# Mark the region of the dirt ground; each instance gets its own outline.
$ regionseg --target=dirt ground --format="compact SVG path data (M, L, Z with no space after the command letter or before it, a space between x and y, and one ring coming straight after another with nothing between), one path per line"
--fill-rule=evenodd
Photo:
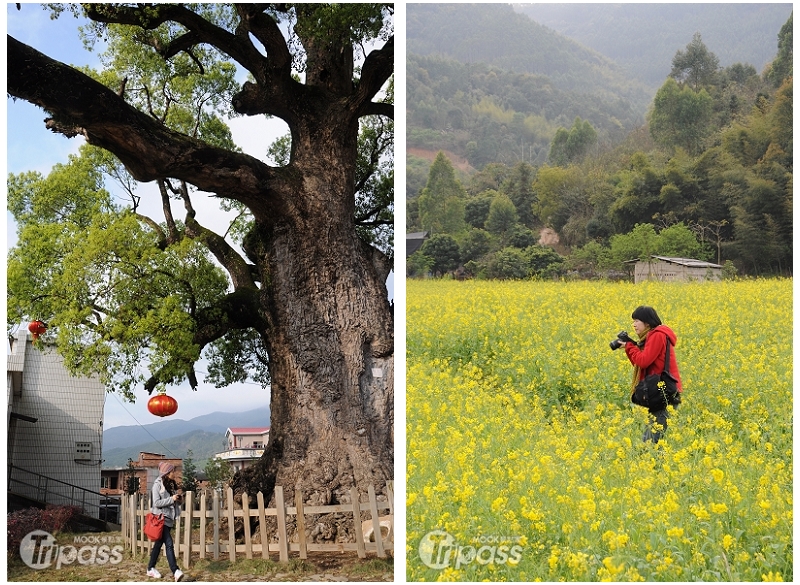
M185 573L184 582L201 581L221 582L292 581L344 582L393 581L393 558L379 559L373 554L361 560L356 553L320 552L309 552L307 560L299 559L296 552L287 563L278 563L275 552L269 560L258 558L250 560L238 558L235 563L224 560L217 561L195 558L188 569L183 567L182 558L178 558L178 564ZM129 551L124 551L121 560L113 555L103 564L88 562L92 552L85 552L83 563L76 561L57 567L55 563L44 569L29 568L17 555L8 554L7 581L21 581L57 582L70 581L117 581L162 583L173 581L163 550L156 567L163 576L159 580L148 578L146 574L147 558L143 555L134 558ZM73 535L57 535L57 545L73 543Z

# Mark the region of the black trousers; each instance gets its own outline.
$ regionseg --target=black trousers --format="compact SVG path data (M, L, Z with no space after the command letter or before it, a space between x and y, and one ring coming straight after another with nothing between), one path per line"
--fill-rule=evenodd
M161 539L154 542L154 545L150 555L150 559L148 565L148 570L155 567L163 544L165 548L167 560L171 571L174 573L179 569L176 561L174 549L174 544L172 536L172 527L164 525Z
M643 436L643 442L652 442L656 445L665 432L668 426L668 420L669 416L667 408L657 410L649 410L648 423ZM679 408L677 403L670 405L675 409Z

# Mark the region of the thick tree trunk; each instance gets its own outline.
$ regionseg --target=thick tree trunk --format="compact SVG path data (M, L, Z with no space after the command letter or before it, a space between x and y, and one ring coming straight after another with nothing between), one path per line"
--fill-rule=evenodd
M329 139L322 147L319 138L307 157L296 151L294 165L303 177L295 186L294 205L282 217L261 217L248 240L248 251L261 270L261 312L270 329L264 335L269 348L272 389L271 403L272 421L269 442L259 466L238 481L242 489L261 489L271 496L273 485L281 485L287 494L300 487L308 504L317 505L350 501L349 489L355 484L363 494L371 483L379 494L384 492L386 480L393 479L393 321L384 283L370 260L370 249L357 237L353 223L352 185L355 174L351 157L341 156L343 149L355 149L355 132L351 140ZM339 131L327 134L340 137Z

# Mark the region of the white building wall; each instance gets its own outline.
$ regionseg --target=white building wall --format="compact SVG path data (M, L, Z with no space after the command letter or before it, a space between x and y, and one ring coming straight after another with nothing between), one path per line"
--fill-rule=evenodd
M98 379L71 376L54 349L39 350L33 347L26 331L21 331L8 361L11 366L13 354L24 354L24 363L18 391L13 392L10 411L38 419L35 423L10 418L8 445L10 463L19 468L95 492L100 492L100 473L102 454L102 424L105 394L105 389ZM86 511L90 513L99 505L99 495L87 495L53 481L45 481L33 475L14 470L11 477L33 485L25 486L18 481L12 481L12 490L35 499L40 499L44 489L56 497L47 500L52 503L75 503L72 497L86 498Z
M719 268L697 267L685 266L667 262L660 261L656 262L637 262L635 265L634 282L637 283L649 280L653 280L666 282L681 281L694 281L721 280L721 271Z

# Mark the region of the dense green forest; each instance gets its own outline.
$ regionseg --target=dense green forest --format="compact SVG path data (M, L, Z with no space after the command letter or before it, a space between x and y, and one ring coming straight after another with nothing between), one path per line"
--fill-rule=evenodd
M631 85L620 84L616 100L612 88L587 94L565 86L566 71L558 84L541 74L512 72L477 62L463 64L438 56L408 57L408 152L441 151L433 163L409 154L407 231L428 231L432 236L408 262L409 274L459 270L468 275L500 278L572 273L589 275L621 269L623 260L649 253L701 258L727 265L727 273L760 274L791 274L792 262L792 16L772 34L773 59L761 72L748 63L724 65L698 32L672 55L668 76L655 93L642 119L637 119L636 108L622 96ZM430 25L431 15L422 18L409 7L409 31L413 15ZM452 38L448 29L441 32L442 46Z

